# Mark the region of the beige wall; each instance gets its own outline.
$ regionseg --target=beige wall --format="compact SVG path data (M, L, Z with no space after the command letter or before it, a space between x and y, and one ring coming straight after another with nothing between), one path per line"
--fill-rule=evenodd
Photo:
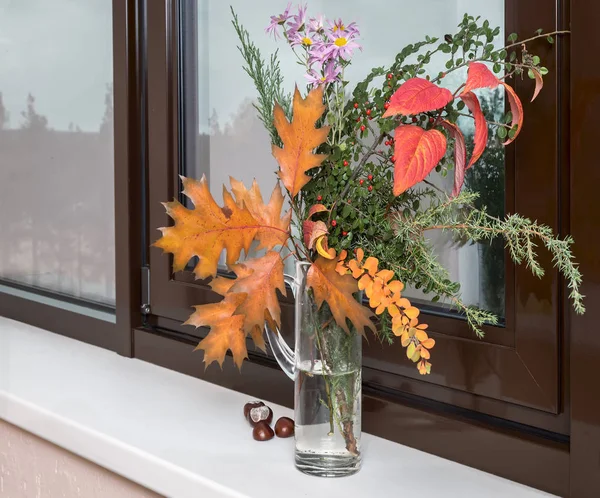
M96 465L16 427L0 420L0 497L5 498L132 498L160 498L156 494L103 468Z

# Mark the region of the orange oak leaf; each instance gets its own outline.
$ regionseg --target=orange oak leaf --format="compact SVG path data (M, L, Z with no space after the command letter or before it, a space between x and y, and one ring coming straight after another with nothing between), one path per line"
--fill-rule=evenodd
M481 109L480 103L476 95L472 91L461 95L461 98L475 118L475 125L474 148L471 157L467 166L467 169L471 167L482 155L487 145L488 137L488 125L484 115Z
M522 128L523 122L523 109L522 104L519 98L514 90L509 84L503 83L509 103L511 110L512 115L512 119L511 128L517 126L516 131L513 137L504 142L503 145L507 145L511 143L516 139L520 132Z
M320 221L315 221L307 220L303 222L303 232L304 242L305 246L309 249L313 249L316 241L320 237L328 234L327 227L324 222Z
M349 274L341 276L336 270L337 262L336 258L329 260L319 256L309 269L307 276L307 285L313 289L315 300L319 309L326 300L330 308L334 318L338 325L348 333L351 333L346 320L350 320L358 333L364 334L364 327L370 328L375 334L376 328L370 318L374 316L372 312L357 301L353 295L359 291L356 280Z
M191 325L198 327L206 326L211 328L210 332L199 344L196 349L204 350L204 361L206 367L214 361L218 362L221 368L228 348L232 352L234 363L241 369L242 361L247 358L246 335L243 328L244 316L234 315L235 310L247 299L247 294L243 293L234 294L230 293L219 303L196 306L196 310L184 324Z
M235 283L235 279L223 277L217 277L212 279L209 285L214 292L224 297L227 293Z
M330 130L329 125L316 129L316 123L326 109L323 103L324 84L310 91L304 100L296 86L293 101L293 118L291 122L288 121L283 110L279 104L275 104L274 117L274 124L283 143L283 148L272 145L272 152L280 167L279 176L292 198L310 181L310 177L304 173L309 170L320 165L327 155L313 153L314 149L325 142Z
M262 351L267 353L266 343L264 337L264 327L260 327L256 326L252 330L250 334L256 347Z
M250 334L255 327L263 328L265 320L265 315L267 311L275 324L280 325L281 321L281 312L276 290L280 291L282 295L286 295L283 270L283 260L278 252L271 251L261 257L251 259L231 267L238 277L235 281L235 284L230 288L229 293L245 293L250 297L241 303L236 311L236 315L244 315L243 329Z
M532 68L531 71L533 73L535 81L535 88L533 96L531 100L532 103L535 99L536 99L543 87L543 78L540 72L536 69Z
M480 88L495 88L502 83L485 64L478 62L470 62L468 69L468 74L466 83L462 94L464 94Z
M466 167L466 148L464 136L458 126L450 122L443 120L441 124L455 141L455 168L454 185L452 195L453 198L459 194L463 186Z
M256 239L264 246L262 239L266 237L266 245L270 244L274 238L264 234L279 233L278 237L288 236L288 232L280 227L280 223L271 224L257 220L246 207L239 207L227 189L223 188L224 207L220 207L211 195L205 176L199 181L183 177L184 193L194 204L194 209L188 209L176 200L165 205L167 213L175 222L174 226L161 228L162 236L154 245L174 255L173 262L173 272L181 271L192 257L197 256L199 260L194 270L196 278L205 278L216 275L219 258L222 251L226 250L226 263L231 266L236 263L240 256L242 250L248 253L252 241Z
M446 152L446 139L443 133L434 129L426 131L419 126L403 125L397 128L395 132L395 154L394 183L393 192L396 197L424 179L439 162Z
M262 225L270 228L259 228L257 235L260 244L257 249L265 249L269 250L276 246L283 246L286 242L289 236L289 230L292 212L290 210L281 217L282 210L284 202L284 197L279 185L275 185L268 204L265 205L257 182L254 179L251 189L248 191L242 182L230 177L231 189L237 203L240 208L246 207L257 221ZM280 231L272 230L272 227L278 227Z
M423 78L412 78L401 85L391 97L389 101L389 107L382 117L388 117L400 114L406 115L413 114L435 110L443 107L454 99L453 95L449 90L438 86Z

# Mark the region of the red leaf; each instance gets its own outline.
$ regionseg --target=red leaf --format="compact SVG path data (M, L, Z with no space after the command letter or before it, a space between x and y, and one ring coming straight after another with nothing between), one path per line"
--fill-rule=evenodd
M507 145L511 143L516 139L520 132L522 128L523 120L523 109L522 104L519 98L512 87L504 82L503 84L506 91L506 95L509 101L510 106L513 119L511 125L512 128L516 123L517 129L515 135L502 144Z
M496 88L501 82L485 64L477 62L473 62L469 64L468 75L465 87L462 93L463 95L475 89L484 88Z
M475 122L475 126L474 147L471 158L467 166L467 170L480 158L486 147L488 139L488 127L487 122L483 113L477 96L472 91L465 94L461 94L461 98L474 116Z
M438 163L444 155L446 150L446 138L440 131L434 129L427 131L418 126L402 125L395 130L395 156L394 183L393 194L397 196L418 183L424 179Z
M383 115L383 117L388 117L400 114L407 115L420 113L438 109L443 107L453 100L453 95L448 89L442 88L422 78L412 78L400 86L390 99L390 105L387 111Z
M449 133L451 137L455 139L455 169L454 186L452 194L452 197L458 196L463 186L466 166L466 148L464 136L459 128L454 124L445 120L440 123Z
M310 218L314 215L320 212L330 211L322 204L315 204L309 209L308 218Z
M319 237L328 234L327 227L324 222L320 221L315 222L310 220L303 221L303 229L304 243L308 249L313 249L316 241Z
M531 68L531 70L534 75L535 81L535 88L533 96L531 100L532 103L535 99L536 99L543 87L543 78L540 72L536 69Z

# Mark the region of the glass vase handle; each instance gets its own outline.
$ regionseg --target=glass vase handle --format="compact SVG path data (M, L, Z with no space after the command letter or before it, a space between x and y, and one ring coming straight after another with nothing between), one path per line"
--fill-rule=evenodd
M275 358L282 369L290 379L295 380L296 375L295 360L295 353L286 342L279 330L274 330L269 327L268 323L265 323L265 330L268 342ZM284 275L285 283L290 286L295 299L299 285L295 278L289 275Z

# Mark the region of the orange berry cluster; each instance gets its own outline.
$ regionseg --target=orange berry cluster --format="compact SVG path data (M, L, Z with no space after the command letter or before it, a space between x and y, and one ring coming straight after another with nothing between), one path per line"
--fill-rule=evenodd
M419 309L411 305L410 301L402 296L401 292L404 288L404 283L394 279L394 272L386 269L378 270L379 262L377 258L369 257L364 260L364 250L360 247L356 252L356 258L346 262L347 252L343 250L339 255L336 270L341 275L350 273L358 282L358 288L363 291L369 300L369 306L374 309L377 315L381 315L384 311L388 312L392 319L392 332L401 339L401 345L407 349L407 357L416 363L419 371L422 375L429 374L431 370L430 355L430 350L435 344L435 339L429 338L425 330L429 326L418 323Z

